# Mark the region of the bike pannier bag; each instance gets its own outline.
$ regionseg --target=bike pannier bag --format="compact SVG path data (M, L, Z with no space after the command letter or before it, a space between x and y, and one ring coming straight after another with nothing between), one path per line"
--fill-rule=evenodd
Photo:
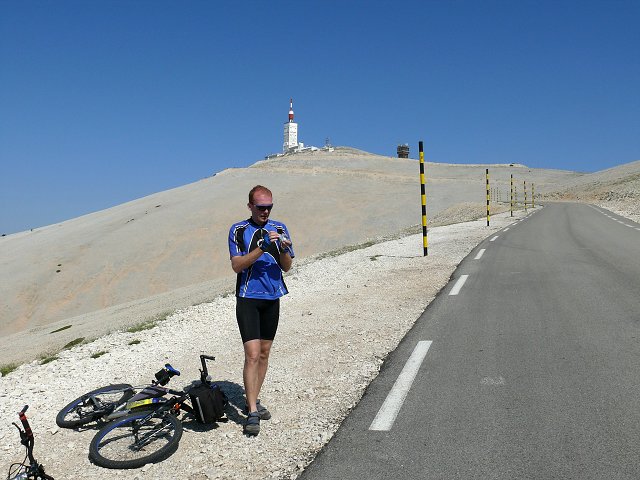
M208 424L216 422L225 419L225 408L228 402L226 395L222 391L217 384L201 384L191 389L189 393L195 416L198 422Z

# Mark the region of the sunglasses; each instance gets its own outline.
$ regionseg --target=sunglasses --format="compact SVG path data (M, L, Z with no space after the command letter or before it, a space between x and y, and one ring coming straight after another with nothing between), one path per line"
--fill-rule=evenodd
M271 211L273 207L273 204L267 205L255 205L254 203L254 207L258 210L260 211L264 211L268 210Z

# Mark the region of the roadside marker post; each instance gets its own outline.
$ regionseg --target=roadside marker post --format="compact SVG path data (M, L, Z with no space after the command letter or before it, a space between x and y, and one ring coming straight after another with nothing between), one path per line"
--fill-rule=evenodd
M523 181L524 195L524 206L525 214L527 211L527 196L526 181Z
M535 202L534 187L534 183L532 183L531 186L531 204L533 209L535 209Z
M425 177L424 168L424 162L423 141L419 141L419 156L420 172L421 194L422 221L423 241L423 256L428 256L428 239L427 226L426 203Z
M510 211L511 215L509 216L513 217L514 197L514 195L513 174L511 174L510 177Z
M489 175L489 170L487 167L486 172L486 195L487 217L487 226L490 226L490 196Z

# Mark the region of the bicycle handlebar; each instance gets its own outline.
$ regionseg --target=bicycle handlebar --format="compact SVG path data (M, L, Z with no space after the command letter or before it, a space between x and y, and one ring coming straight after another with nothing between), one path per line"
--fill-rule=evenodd
M13 478L36 478L44 480L55 480L52 476L46 474L45 471L44 466L36 461L33 454L34 442L34 436L25 413L30 406L26 405L22 409L18 414L19 418L24 428L23 432L15 422L12 423L18 429L20 436L22 445L26 447L27 451L27 456L31 465L27 466L24 462L14 465L19 465L18 475ZM10 476L12 475L10 467Z
M26 416L25 413L28 408L28 405L24 405L26 406L18 413L19 417L20 420L24 428L24 430L25 436L27 440L33 440L33 433L30 426Z

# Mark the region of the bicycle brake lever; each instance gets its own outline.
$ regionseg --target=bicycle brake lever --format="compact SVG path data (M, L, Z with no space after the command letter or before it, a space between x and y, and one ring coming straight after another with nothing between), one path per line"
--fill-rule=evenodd
M22 445L27 446L28 446L29 438L26 432L21 429L15 422L11 423L18 429L20 437L21 443Z

